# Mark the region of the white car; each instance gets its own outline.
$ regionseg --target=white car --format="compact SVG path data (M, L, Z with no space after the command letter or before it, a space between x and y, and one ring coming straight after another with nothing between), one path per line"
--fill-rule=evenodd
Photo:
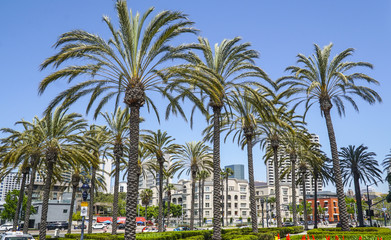
M23 234L23 232L18 231L16 232L7 232L0 234L0 240L34 240L33 236L29 234Z
M107 226L105 223L97 223L93 225L92 228L95 229L102 229Z
M13 226L13 224L7 223L0 226L0 231L5 231L12 230Z

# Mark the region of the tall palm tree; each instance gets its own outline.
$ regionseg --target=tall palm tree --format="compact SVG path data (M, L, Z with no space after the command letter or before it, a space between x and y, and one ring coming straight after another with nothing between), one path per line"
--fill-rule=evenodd
M181 166L178 162L174 162L176 163L171 163L168 167L163 169L163 173L164 177L166 180L166 186L164 187L164 191L166 191L167 195L167 225L171 224L170 223L170 219L171 203L171 191L175 190L176 189L174 185L170 183L169 179L173 178L176 173L180 170Z
M168 161L167 157L172 154L176 154L180 146L174 143L175 139L168 135L167 132L162 132L160 129L155 132L147 130L145 131L149 134L143 135L143 146L154 156L155 160L158 165L159 192L159 207L158 224L159 224L158 228L159 232L163 232L163 189L164 163Z
M145 207L145 220L147 221L148 217L147 219L147 211L148 205L149 205L151 200L152 200L153 195L153 191L150 189L146 189L142 190L140 194L140 198L142 203Z
M213 114L210 119L213 124L213 189L221 189L220 182L220 139L221 113L229 106L229 97L233 91L243 87L248 88L253 84L260 88L267 88L259 82L245 81L242 79L249 77L263 78L274 86L274 84L261 69L254 64L254 60L259 57L258 52L250 49L250 43L239 43L240 37L228 40L223 40L220 45L215 43L214 52L207 39L198 37L199 44L195 47L200 50L203 57L199 57L196 53L191 52L181 56L188 62L178 67L169 68L169 75L165 77L169 79L169 89L174 89L180 93L176 99L181 99L185 97L194 102L201 112L209 117L207 109L205 109L203 101L208 101L207 105L211 107ZM220 191L214 191L213 196L213 216L214 220L213 225L213 239L221 239L221 213L220 208L221 198ZM171 101L172 105L167 109L175 111L181 112L179 106L175 104L178 101Z
M222 172L224 180L225 178L226 185L225 206L225 210L226 222L226 226L228 226L228 180L230 175L231 177L234 173L234 171L230 168L225 168ZM251 195L250 197L250 202L251 200Z
M377 186L377 182L382 180L381 171L378 167L379 166L377 160L375 159L376 153L368 151L368 147L361 145L357 147L350 145L347 147L342 147L339 153L342 176L344 180L344 184L349 184L350 187L353 180L355 191L355 195L357 206L357 215L360 227L364 226L364 221L362 209L360 182L363 182L364 184L375 183Z
M203 223L204 202L204 189L205 181L210 175L210 169L208 173L208 170L201 170L198 174L198 178L201 183L199 188L201 189L199 191L200 195L199 200L200 208L200 212L199 216Z
M89 79L76 84L58 95L49 105L49 109L62 102L65 106L72 104L81 97L91 93L91 97L87 109L89 111L93 103L100 99L99 103L93 116L97 117L101 109L110 99L114 98L117 106L122 96L125 103L130 109L129 134L129 142L130 152L128 166L130 170L128 177L127 203L126 205L127 219L133 219L126 222L125 234L127 239L135 239L136 230L137 200L138 192L137 165L138 157L140 108L146 104L153 109L158 110L146 93L151 90L157 90L161 82L157 70L163 63L172 58L174 53L188 49L186 45L175 47L169 45L172 39L184 33L195 33L195 29L191 28L193 22L188 20L186 15L180 12L163 11L154 16L150 22L146 21L155 8L150 8L142 16L138 13L134 16L128 8L125 0L117 0L116 6L119 22L119 29L115 28L108 16L102 17L112 37L108 41L97 35L81 30L74 30L61 35L54 46L61 47L60 51L43 62L40 68L45 69L51 64L58 69L66 60L81 59L88 61L86 65L69 65L47 76L40 84L39 92L43 93L48 85L61 78L68 78L69 82L82 75L87 75Z
M102 114L104 118L108 128L108 132L110 135L110 139L108 140L112 146L115 162L114 181L114 194L113 209L113 213L112 234L115 235L117 234L117 227L118 205L119 182L120 168L121 162L124 155L124 148L125 140L128 135L129 128L129 113L128 109L124 109L118 108L115 114L108 115L108 113Z
M364 80L368 83L379 84L376 80L363 73L357 72L351 72L357 67L365 67L372 68L372 64L365 62L358 62L346 61L347 58L353 54L354 49L349 48L336 55L334 58L330 59L330 54L333 44L331 43L322 49L315 43L315 55L308 57L301 54L298 55L298 63L304 67L292 66L285 69L293 75L280 78L281 86L289 86L288 97L295 94L302 94L302 98L298 97L298 104L304 102L306 111L315 103L319 103L322 116L324 116L328 132L333 163L334 174L339 204L340 214L340 218L342 226L342 230L349 230L348 216L345 199L336 139L331 117L331 110L334 103L340 116L345 113L344 101L350 102L356 111L359 108L353 98L355 96L359 97L371 104L381 101L381 97L371 88L356 84L360 80Z
M201 141L196 142L189 142L182 145L180 149L173 159L179 159L179 164L182 165L182 169L179 173L179 177L184 171L191 176L191 200L190 223L190 229L193 230L194 226L194 216L195 208L194 210L195 200L195 188L197 177L197 173L199 173L203 170L210 169L212 165L212 160L211 149Z
M172 184L171 183L167 183L164 189L165 192L166 190L167 196L167 225L171 224L170 223L170 219L171 203L172 195L172 191L176 190L176 187ZM168 180L166 181L168 182Z
M92 162L91 156L84 146L84 139L81 133L88 126L85 120L81 118L81 115L74 113L67 114L67 110L58 108L53 112L48 112L41 121L36 120L37 125L32 131L37 131L43 141L42 144L42 148L45 154L45 159L46 171L44 191L42 205L41 221L39 235L39 240L45 240L46 236L46 228L49 196L55 169L58 166L65 166L71 164L76 159L87 162Z
M89 150L93 157L93 161L98 164L91 165L91 172L90 183L91 183L89 192L90 194L88 218L89 218L88 225L88 233L91 234L92 232L92 221L90 219L93 219L93 212L94 198L96 194L97 188L97 173L99 169L99 165L106 156L106 151L110 135L108 134L107 127L103 126L91 125L89 130L85 132L86 142L88 145L87 149Z

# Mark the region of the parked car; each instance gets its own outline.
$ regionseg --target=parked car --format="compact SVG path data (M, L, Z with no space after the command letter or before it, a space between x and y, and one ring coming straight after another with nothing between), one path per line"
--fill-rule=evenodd
M33 236L29 234L23 234L23 232L18 231L16 232L7 232L0 234L0 240L34 240Z
M58 229L63 230L68 229L68 223L66 222L51 222L47 223L47 229L49 230L53 230Z
M144 227L142 230L142 232L158 232L158 229L155 227L150 227L152 226L148 227Z
M92 229L102 229L108 225L104 223L97 223L93 225L92 224Z
M122 223L118 225L117 228L120 229L125 229L125 224Z
M294 226L294 223L292 222L283 222L282 225L282 227L290 227Z
M190 228L185 226L186 227L178 227L173 230L174 231L186 231L190 230Z
M9 223L7 223L0 226L0 231L5 231L12 230L13 224Z
M82 224L80 224L75 226L74 225L74 229L82 229ZM87 229L87 224L84 224L84 229Z

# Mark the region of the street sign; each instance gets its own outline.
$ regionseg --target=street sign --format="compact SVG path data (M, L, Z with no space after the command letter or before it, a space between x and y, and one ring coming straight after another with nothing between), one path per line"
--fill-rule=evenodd
M88 207L81 207L80 216L85 216L83 217L87 216L88 211Z

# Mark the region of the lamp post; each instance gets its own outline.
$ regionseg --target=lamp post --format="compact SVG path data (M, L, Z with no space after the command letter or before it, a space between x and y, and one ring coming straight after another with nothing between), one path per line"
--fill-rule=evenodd
M81 236L80 240L83 240L84 238L85 218L85 215L86 217L88 211L87 210L88 206L86 201L88 196L88 191L90 188L88 184L86 183L84 183L81 188L82 188L82 203L81 207L82 207L81 211L82 219ZM89 221L92 221L92 219L89 219ZM91 205L90 207L92 207Z
M264 205L265 199L263 198L260 199L261 203L262 215L262 228L264 228Z

